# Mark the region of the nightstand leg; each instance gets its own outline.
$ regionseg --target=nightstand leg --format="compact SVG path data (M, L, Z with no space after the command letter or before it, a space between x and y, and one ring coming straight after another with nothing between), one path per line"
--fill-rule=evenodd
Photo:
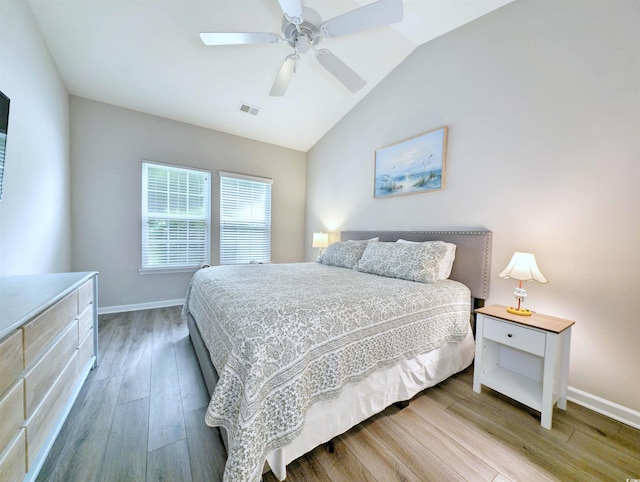
M484 315L480 314L477 314L476 319L476 338L475 355L474 368L473 387L473 391L477 393L481 393L481 376L483 368L482 354L483 352L481 346L483 342L482 337L484 321Z
M555 370L557 355L557 348L556 346L557 338L548 336L546 339L542 388L541 419L541 425L547 429L551 429L553 409L553 395Z
M561 334L562 352L561 350L562 360L562 367L559 398L557 404L558 408L566 411L567 405L567 398L568 376L569 368L570 348L571 334L572 327L571 326Z

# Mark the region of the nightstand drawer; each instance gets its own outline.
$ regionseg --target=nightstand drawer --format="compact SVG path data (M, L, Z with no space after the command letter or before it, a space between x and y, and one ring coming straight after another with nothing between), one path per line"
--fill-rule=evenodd
M483 333L484 338L493 340L505 345L530 353L540 356L544 356L545 348L545 333L517 325L500 321L489 317L485 317Z

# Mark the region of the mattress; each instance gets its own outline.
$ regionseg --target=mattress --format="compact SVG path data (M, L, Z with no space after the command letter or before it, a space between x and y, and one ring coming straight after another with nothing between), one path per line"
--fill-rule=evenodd
M225 266L200 270L191 281L184 312L193 316L220 379L213 392L205 419L208 425L224 427L229 437L225 480L258 480L266 459L279 479L284 479L287 462L397 401L409 399L417 392L468 366L473 356L473 340L469 328L470 294L466 286L451 280L428 284L383 277L315 263ZM357 400L358 404L348 403L350 410L340 411L345 400ZM327 421L327 410L335 415Z

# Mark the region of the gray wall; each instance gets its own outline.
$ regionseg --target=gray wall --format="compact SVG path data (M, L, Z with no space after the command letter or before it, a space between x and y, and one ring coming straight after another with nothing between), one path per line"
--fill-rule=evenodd
M2 199L0 203L0 276L67 271L71 268L71 239L69 161L69 117L68 96L26 2L0 1L0 90L11 99L9 126Z
M321 229L337 236L340 229L410 229L487 227L494 232L490 303L513 304L514 281L497 278L515 251L533 251L549 284L526 283L528 308L576 321L571 349L570 386L639 412L640 325L636 311L640 282L640 77L640 5L637 1L585 2L517 1L418 48L332 130L308 152L306 259L314 259L310 233ZM374 150L446 124L450 126L445 191L383 199L373 199Z
M296 262L304 259L305 165L305 154L300 152L72 96L70 101L71 131L73 262L73 270L97 270L100 274L100 308L106 308L147 303L151 304L183 299L192 273L158 274L140 275L141 251L141 161L148 160L207 169L212 171L212 222L211 263L217 265L219 258L219 170L235 172L272 178L272 262Z

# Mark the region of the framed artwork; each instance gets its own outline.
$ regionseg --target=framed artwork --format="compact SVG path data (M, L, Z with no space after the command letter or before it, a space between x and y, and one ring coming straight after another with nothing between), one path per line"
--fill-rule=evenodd
M443 190L445 186L446 151L448 127L444 126L407 140L375 150L375 166L374 197L378 198Z

